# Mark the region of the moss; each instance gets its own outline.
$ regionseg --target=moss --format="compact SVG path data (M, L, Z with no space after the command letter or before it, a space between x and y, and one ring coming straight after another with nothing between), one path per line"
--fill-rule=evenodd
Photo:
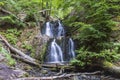
M22 76L24 77L28 77L29 75L30 74L26 73Z
M48 68L52 71L57 71L56 67L52 67L54 68Z
M107 67L105 68L109 67L113 67L114 65L111 63L107 61L104 61L103 63L104 67Z
M6 62L9 66L12 66L16 64L16 62L11 56L7 50L3 47L2 46L1 44L0 47L0 53L4 55L6 59L5 63Z
M25 66L24 69L27 70L31 70L33 68L30 66Z
M31 50L31 57L35 57L35 49L33 47Z
M42 64L45 58L46 52L47 46L46 48L47 44L44 44L40 53L41 57Z
M32 45L24 43L23 43L21 47L25 49L30 52L32 57L36 56L35 55L35 49Z

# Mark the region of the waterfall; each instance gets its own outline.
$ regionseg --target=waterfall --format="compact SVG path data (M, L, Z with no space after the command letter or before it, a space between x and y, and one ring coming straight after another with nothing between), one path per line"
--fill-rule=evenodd
M45 35L50 36L48 37L53 37L53 34L52 29L50 25L50 22L46 22L46 24Z
M57 37L64 36L64 29L61 23L60 22L59 20L58 22L59 26L58 27L58 33Z
M68 41L69 45L69 51L68 49L70 58L71 59L75 58L74 45L74 43L72 39L70 37L69 39L69 43Z
M54 39L51 44L51 48L50 46L51 49L49 54L51 55L49 56L51 60L49 61L52 62L56 62L54 63L63 62L63 54L61 49L59 45L55 42L57 40L55 39Z
M60 63L71 60L71 59L75 58L74 45L74 40L73 42L72 38L69 38L68 42L65 36L65 31L63 26L59 20L58 21L56 26L55 24L57 23L53 22L55 23L46 22L46 25L44 31L45 29L44 33L45 32L44 34L48 36L52 39L49 43L48 46L48 50L46 55L46 59L45 62L50 63Z

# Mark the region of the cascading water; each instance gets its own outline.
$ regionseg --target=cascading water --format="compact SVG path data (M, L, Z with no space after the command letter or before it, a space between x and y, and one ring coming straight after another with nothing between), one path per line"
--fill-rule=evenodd
M46 22L46 24L45 35L50 36L48 37L53 37L53 34L52 29L50 25L50 22Z
M69 43L68 41L69 45L69 51L68 49L70 58L71 59L75 58L74 45L74 43L72 39L70 37L69 39Z
M61 23L60 22L59 20L58 22L59 26L58 27L58 32L57 37L64 36L64 32L65 34L64 29Z
M53 24L52 26L50 22L48 22L46 23L45 30L45 35L49 36L49 37L54 39L49 43L48 48L48 50L46 56L47 56L45 62L50 63L60 63L71 60L71 59L75 58L74 45L74 43L72 39L70 37L68 41L64 40L67 39L65 37L65 33L64 28L59 20L57 21L58 25ZM61 39L64 38L63 40ZM66 47L67 45L67 49Z
M56 63L61 62L63 62L63 53L60 47L56 42L56 39L54 39L51 44L50 48L51 48L49 55L50 55L49 58L50 58L49 61L52 62Z

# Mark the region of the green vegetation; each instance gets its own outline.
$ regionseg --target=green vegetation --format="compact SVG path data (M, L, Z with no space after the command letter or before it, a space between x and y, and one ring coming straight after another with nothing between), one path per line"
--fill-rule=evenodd
M22 48L28 50L26 51L30 52L32 57L36 56L35 55L35 48L32 48L34 47L30 44L23 43L21 46Z
M119 40L111 40L111 34L114 32L119 30L120 18L120 1L118 0L1 0L0 3L0 7L6 10L11 12L13 14L9 14L2 16L4 14L0 14L0 22L2 27L6 26L7 23L9 27L10 26L15 27L16 29L11 29L7 30L5 36L12 44L16 44L17 40L18 35L19 37L20 32L17 29L19 28L29 27L30 28L27 23L32 23L32 26L38 25L39 22L42 21L43 17L51 16L60 18L63 22L66 27L67 32L67 36L72 36L76 42L77 44L77 48L76 52L77 56L75 60L71 61L73 65L84 66L96 63L96 61L100 61L103 60L111 62L113 62L117 61L120 57L119 55L120 51L120 44ZM30 45L23 44L23 48L30 50L33 54L34 52L34 51ZM41 53L44 53L45 48L44 47ZM43 12L39 12L43 10L46 10ZM23 15L22 17L19 15Z
M11 44L15 45L17 43L18 39L19 35L20 37L21 31L22 30L17 30L17 28L12 28L14 29L8 29L4 32L1 32L1 34L3 34Z
M68 35L74 36L73 37L77 42L78 49L76 53L77 53L77 58L71 62L75 65L84 66L96 63L96 61L99 62L102 60L106 60L110 62L113 62L119 59L120 58L119 53L119 47L117 47L114 45L115 41L112 41L110 40L112 32L116 30L113 29L119 27L117 26L119 22L114 20L115 17L116 19L119 15L120 17L120 4L119 6L120 1L118 0L109 0L111 1L101 0L100 1L92 0L93 1L88 0L82 1L84 0L75 1L77 0L72 1L70 0L70 3L74 4L70 7L73 7L74 10L66 17L68 18L64 20L64 23L68 26ZM118 42L117 42L118 44L120 43ZM75 4L78 3L80 4ZM85 48L82 48L83 47Z
M46 50L47 46L47 44L44 44L40 53L40 59L42 63L43 63L45 59L46 52L47 48Z
M120 3L116 0L115 2L114 0L108 1L103 0L99 1L94 0L92 1L80 1L82 0L78 1L81 5L82 6L78 6L76 5L77 8L73 9L75 10L74 15L74 16L70 16L69 20L65 20L65 23L69 24L71 29L70 30L70 34L71 32L75 33L70 35L73 35L73 37L79 41L79 45L81 46L85 46L88 50L95 52L99 52L104 49L105 49L106 44L110 42L110 35L113 30L114 26L115 28L117 24L118 23L114 21L113 18L117 17L119 15L119 11L120 9L118 3ZM115 12L111 12L112 9ZM78 34L76 35L74 36L74 34ZM77 17L74 17L75 15ZM117 8L114 8L115 7Z
M9 52L3 47L2 46L0 43L0 54L3 54L7 60L6 63L11 66L15 65L16 62L15 61L11 56Z
M82 48L76 51L78 55L77 55L76 59L72 60L71 63L73 65L80 66L84 68L86 66L93 64L99 64L102 62L100 61L105 61L114 62L119 60L120 56L120 54L118 54L118 47L114 47L113 49L106 49L102 51L99 53L89 51L84 48Z

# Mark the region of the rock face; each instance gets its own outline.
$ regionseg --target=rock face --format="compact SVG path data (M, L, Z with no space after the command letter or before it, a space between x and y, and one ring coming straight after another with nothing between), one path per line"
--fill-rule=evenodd
M36 50L34 51L36 51L34 57L39 60L42 61L44 57L46 51L46 47L47 43L50 38L48 36L39 34L38 35L37 34L35 38L34 36L33 42L33 46L34 46Z
M4 64L0 64L0 80L12 80L17 78L26 77L24 76L28 74L24 71L20 70L14 70L6 65Z

